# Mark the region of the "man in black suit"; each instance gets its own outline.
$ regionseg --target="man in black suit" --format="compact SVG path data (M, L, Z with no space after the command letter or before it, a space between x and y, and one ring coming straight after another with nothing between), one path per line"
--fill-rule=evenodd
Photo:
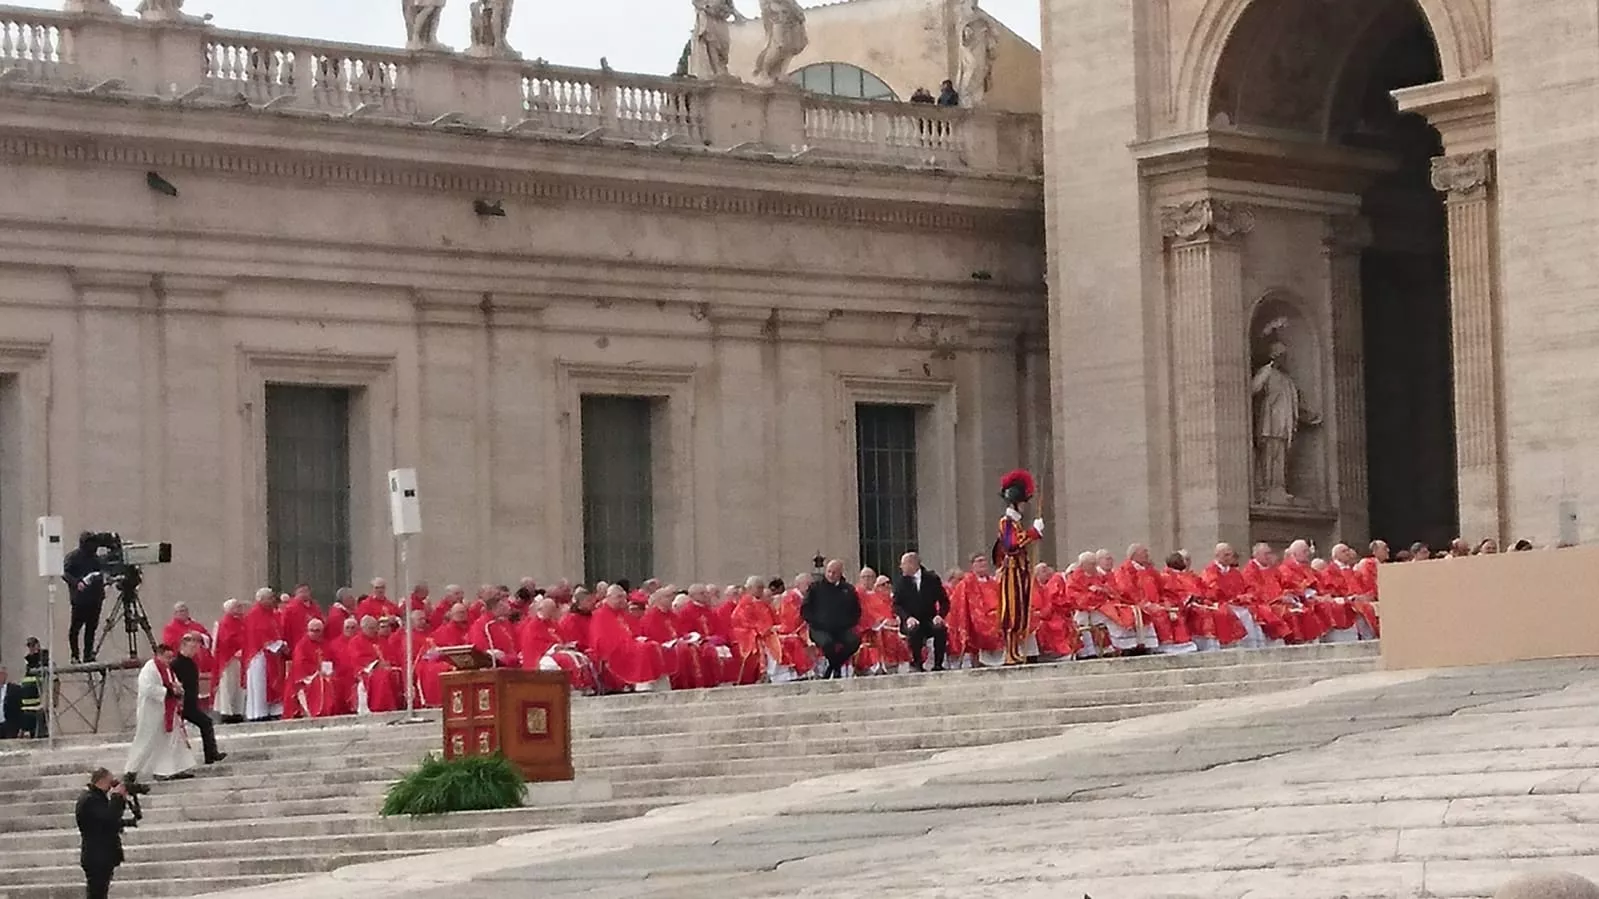
M224 759L227 754L218 751L214 726L209 714L200 707L199 670L194 659L201 649L199 635L190 632L181 639L178 654L174 656L171 665L172 672L183 688L182 718L197 728L201 734L205 764L213 764Z
M0 667L0 739L10 739L18 736L23 722L22 695L19 685L8 681L7 669Z
M822 679L842 678L842 669L860 648L860 638L855 629L861 617L859 597L852 585L843 578L843 561L836 559L827 562L823 578L812 583L802 601L801 614L809 627L811 640L821 651L829 663Z
M76 802L75 816L81 839L80 864L86 876L88 899L106 899L115 870L124 860L121 838L123 827L123 815L127 802L126 787L116 781L110 772L102 768L93 772L87 790Z
M933 642L933 671L943 671L948 639L946 620L950 610L950 601L938 575L923 567L916 552L908 552L900 560L901 575L895 587L893 597L894 610L901 623L901 631L909 643L913 671L924 671L924 654L928 639Z

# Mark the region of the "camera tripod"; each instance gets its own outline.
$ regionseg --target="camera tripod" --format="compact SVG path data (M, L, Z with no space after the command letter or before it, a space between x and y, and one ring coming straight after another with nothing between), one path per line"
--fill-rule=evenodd
M155 653L156 641L149 620L138 594L138 588L141 578L137 568L132 568L114 580L117 591L116 600L111 611L103 625L94 649L95 658L99 658L103 645L120 618L122 629L126 635L129 659L136 659L140 657L138 638L141 632L152 657Z

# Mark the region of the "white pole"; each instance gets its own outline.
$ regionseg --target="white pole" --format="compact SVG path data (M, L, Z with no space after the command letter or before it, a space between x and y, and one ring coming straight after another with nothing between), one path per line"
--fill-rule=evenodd
M48 746L52 751L55 747L57 730L56 709L55 647L57 582L53 578L48 580L48 609L46 655L46 677L40 688L46 692L46 696L41 696L41 707L45 709L47 714L46 722L48 738Z
M402 626L405 630L405 639L406 657L405 661L406 681L406 708L409 720L415 718L414 696L415 692L415 672L414 637L411 619L411 598L414 591L409 577L408 554L409 535L400 535L400 544L401 573L405 591L403 603Z

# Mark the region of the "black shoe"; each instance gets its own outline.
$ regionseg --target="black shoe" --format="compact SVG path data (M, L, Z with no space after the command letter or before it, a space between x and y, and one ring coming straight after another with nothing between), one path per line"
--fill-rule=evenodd
M935 664L931 670L935 672L941 672L946 670L944 666L940 664Z
M173 781L191 779L195 777L194 773L187 771L185 771L162 778L166 781Z
M911 665L911 671L919 673L925 673L926 669L923 664L916 663Z
M228 753L224 752L218 752L214 757L205 761L205 764L209 765L219 763L227 759Z

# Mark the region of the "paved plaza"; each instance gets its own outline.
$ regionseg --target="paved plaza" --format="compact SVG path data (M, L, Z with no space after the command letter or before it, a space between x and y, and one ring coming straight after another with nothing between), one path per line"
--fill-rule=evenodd
M1072 729L1057 737L945 753L927 762L814 779L781 789L666 808L639 819L511 837L494 846L345 869L311 880L219 895L277 899L356 899L434 896L443 886L452 899L485 899L514 895L606 897L817 897L847 895L903 899L987 895L1121 899L1362 899L1487 897L1516 872L1557 868L1599 878L1599 662L1565 661L1428 672L1380 672L1339 678L1290 692L1206 703L1187 711Z

